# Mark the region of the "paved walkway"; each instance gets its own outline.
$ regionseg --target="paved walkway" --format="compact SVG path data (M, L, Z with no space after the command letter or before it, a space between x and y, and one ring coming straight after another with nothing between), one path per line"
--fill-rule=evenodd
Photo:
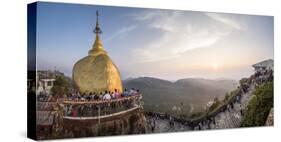
M147 120L150 122L155 121L155 128L153 132L154 133L172 132L188 131L192 129L189 126L181 124L181 123L174 121L174 125L170 125L170 121L168 119L164 119L152 117L147 117ZM152 133L151 127L149 127L148 132L148 133Z
M153 128L151 126L155 125L155 127L153 131L153 133L165 132L176 132L180 131L197 130L215 129L236 128L240 127L243 117L243 113L245 113L248 105L250 101L254 95L255 87L255 85L260 84L260 85L265 82L272 77L270 73L269 74L261 75L254 75L249 78L248 79L247 83L248 87L247 86L248 89L241 89L240 95L239 95L235 97L241 96L240 101L235 101L230 103L225 107L221 108L223 111L220 112L214 116L210 118L205 118L198 121L202 121L201 122L194 124L193 125L194 121L190 123L185 120L184 124L173 120L171 121L167 119L168 117L163 118L157 117L148 116L148 121L149 133L151 133ZM170 122L173 122L172 125ZM243 86L239 86L241 87L243 88ZM245 90L245 92L242 91ZM150 123L153 122L155 123Z
M236 103L233 104L233 110L230 106L226 111L220 113L214 117L214 119L215 123L211 123L210 125L210 129L218 129L231 128L235 128L240 127L240 125L242 121L243 115L242 117L241 110L244 111L245 111L248 104L253 96L254 86L255 85L251 85L249 91L241 96L241 103L236 102ZM208 129L208 127L206 126L202 128Z
M241 103L237 103L239 102L233 104L233 110L229 105L229 109L223 112L217 114L211 122L205 123L199 123L199 125L194 128L194 130L218 129L232 128L236 128L241 126L240 125L242 120L241 109L245 110L247 106L253 95L254 87L255 86L251 85L249 91L241 96ZM155 128L153 132L153 133L172 132L186 131L193 130L190 126L174 121L174 125L170 125L170 123L169 119L165 119L154 117L148 116L147 119L149 123L155 121ZM148 133L152 133L152 130L150 126L149 129Z

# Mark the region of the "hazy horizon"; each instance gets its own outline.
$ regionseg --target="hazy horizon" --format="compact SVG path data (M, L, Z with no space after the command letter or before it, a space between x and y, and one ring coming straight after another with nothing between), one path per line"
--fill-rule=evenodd
M273 37L273 16L261 16L188 11L166 10L120 7L54 3L39 2L37 10L37 68L40 70L52 70L55 68L71 77L73 65L79 60L87 55L94 42L95 36L93 32L96 18L95 11L100 10L100 26L102 31L101 38L104 48L113 61L117 66L121 74L122 80L129 78L146 77L151 77L173 81L184 78L195 78L216 79L221 78L237 80L243 77L247 77L253 73L252 65L258 62L268 59L273 59L273 52L274 48Z

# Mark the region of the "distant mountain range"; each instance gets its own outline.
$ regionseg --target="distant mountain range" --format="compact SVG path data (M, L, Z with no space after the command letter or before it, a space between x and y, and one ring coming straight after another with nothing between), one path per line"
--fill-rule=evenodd
M124 88L136 88L140 90L143 95L144 107L148 110L167 112L179 111L182 112L192 112L204 108L208 102L213 100L216 97L223 99L226 93L231 91L235 89L238 85L238 81L224 79L220 80L215 80L196 78L191 78L181 79L174 82L169 81L150 77L142 77L138 78L131 78L123 81Z

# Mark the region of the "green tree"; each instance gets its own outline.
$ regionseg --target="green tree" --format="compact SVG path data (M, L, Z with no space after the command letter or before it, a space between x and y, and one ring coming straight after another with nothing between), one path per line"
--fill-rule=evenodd
M265 124L266 120L271 108L273 107L273 82L268 82L263 85L258 87L254 93L255 93L254 96L249 103L246 110L245 116L241 124L242 127L258 126L262 126Z
M51 90L52 94L55 96L62 97L64 95L69 93L70 88L70 84L67 80L67 79L61 76L57 76L59 77L56 77L56 79L54 83L54 85Z
M241 86L245 83L246 83L248 79L246 78L242 78L239 82L240 86Z
M210 112L214 110L220 106L221 102L217 97L215 97L213 103L210 107L209 110Z
M225 98L224 97L223 102L227 102L230 97L230 94L228 93L226 93Z

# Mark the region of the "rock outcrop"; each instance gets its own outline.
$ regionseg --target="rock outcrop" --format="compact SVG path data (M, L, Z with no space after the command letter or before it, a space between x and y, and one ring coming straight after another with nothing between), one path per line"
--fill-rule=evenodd
M64 128L66 132L71 134L66 137L76 137L74 138L81 137L103 136L121 135L134 134L141 134L146 133L147 129L146 123L146 119L141 109L139 109L134 111L126 113L116 116L102 119L99 121L98 119L94 120L72 120L64 119Z

